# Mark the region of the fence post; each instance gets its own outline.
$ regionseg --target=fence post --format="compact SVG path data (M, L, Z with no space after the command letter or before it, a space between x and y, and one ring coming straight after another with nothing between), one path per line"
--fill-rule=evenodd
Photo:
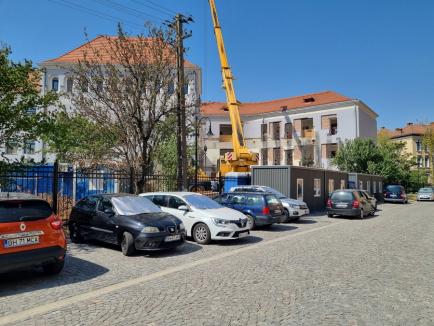
M53 169L53 173L52 192L52 208L54 213L57 214L58 212L58 190L59 170L59 165L57 159L56 159L54 163Z
M135 193L134 188L134 168L132 167L130 167L130 187L129 192L130 194L134 194Z

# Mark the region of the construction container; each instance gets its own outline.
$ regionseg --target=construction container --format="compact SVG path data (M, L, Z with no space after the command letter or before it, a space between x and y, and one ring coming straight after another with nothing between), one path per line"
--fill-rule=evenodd
M224 179L224 192L229 192L232 187L244 185L250 185L251 181L251 174L247 172L230 172L225 174Z
M326 198L335 190L340 189L344 189L348 188L348 173L340 171L328 170L324 170L325 176L325 185L324 183L325 188Z

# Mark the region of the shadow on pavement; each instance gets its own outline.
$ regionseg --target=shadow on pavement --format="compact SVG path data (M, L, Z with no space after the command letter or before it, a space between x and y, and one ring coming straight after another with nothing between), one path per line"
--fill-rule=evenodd
M220 246L227 246L236 245L251 244L258 243L264 240L263 239L263 238L255 236L255 235L251 233L253 232L254 234L255 230L251 231L249 232L251 232L249 236L243 238L227 240L219 241L213 241L212 244Z
M149 258L158 258L171 257L185 255L198 251L202 249L202 246L196 244L188 241L187 240L184 244L176 248L159 251L137 251L135 255L133 256L143 256Z
M42 272L42 268L37 268L37 267L19 271L15 271L3 274L0 274L0 297L35 291L86 281L97 277L108 272L108 269L92 262L68 255L67 255L64 269L59 275L51 276L46 275Z
M287 224L273 224L272 226L264 227L257 227L257 230L265 231L270 232L284 232L296 229L299 227L289 225Z
M310 219L302 219L301 217L301 219L294 221L290 221L287 223L302 224L313 224L318 223L318 221Z

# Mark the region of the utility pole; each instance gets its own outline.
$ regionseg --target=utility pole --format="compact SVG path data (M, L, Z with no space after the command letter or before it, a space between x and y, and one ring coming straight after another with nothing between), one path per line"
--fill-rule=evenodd
M191 36L191 32L185 33L183 27L183 23L188 23L193 21L191 17L188 18L181 14L177 14L175 18L175 22L169 25L171 27L175 29L176 33L176 55L177 77L177 158L178 156L177 165L177 184L178 190L188 190L187 169L187 137L186 124L185 101L184 86L185 82L184 65L184 47L183 43L185 39Z

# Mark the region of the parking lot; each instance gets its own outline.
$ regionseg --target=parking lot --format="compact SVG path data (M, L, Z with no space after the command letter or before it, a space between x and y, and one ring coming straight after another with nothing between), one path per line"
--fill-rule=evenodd
M205 324L209 325L280 324L332 324L355 325L390 324L432 325L434 321L434 284L433 280L434 260L434 228L433 203L425 202L405 205L383 204L376 216L362 220L339 218L328 218L323 215L310 215L294 223L275 225L271 228L253 231L250 237L228 242L216 242L202 246L189 241L175 251L149 254L139 253L132 257L124 257L118 248L99 244L70 244L65 269L60 275L53 277L45 276L37 270L2 275L0 282L0 324L51 325L124 325Z

